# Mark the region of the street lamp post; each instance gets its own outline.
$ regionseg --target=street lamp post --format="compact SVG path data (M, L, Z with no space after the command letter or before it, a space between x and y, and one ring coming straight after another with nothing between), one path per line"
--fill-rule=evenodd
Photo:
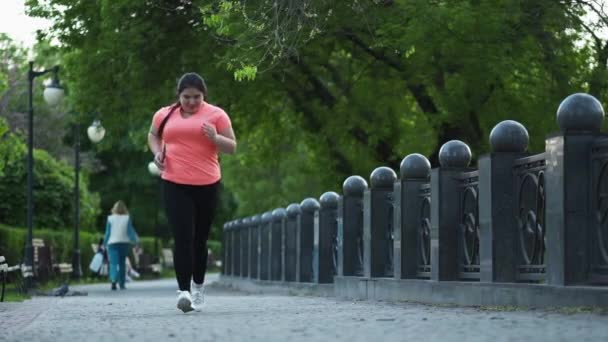
M74 131L75 171L75 177L74 192L75 198L74 237L74 247L72 261L72 277L75 279L80 279L82 272L80 261L79 236L80 209L79 188L80 157L80 135L79 131L80 127L79 123L74 124Z
M24 262L26 269L26 274L32 275L33 269L33 247L32 243L33 235L33 168L34 161L33 154L33 117L34 113L33 104L33 82L36 77L52 72L54 76L51 84L47 85L44 94L45 101L50 105L55 105L59 103L63 97L64 93L63 89L59 84L58 74L59 68L58 66L41 71L34 71L33 62L29 62L28 81L28 99L29 103L28 116L28 145L27 168L27 230L28 230L25 249ZM26 288L30 288L32 285L31 277L27 276L25 282Z
M74 195L75 199L74 236L72 263L72 278L78 279L82 276L81 259L81 255L79 247L79 234L80 212L80 195L79 184L80 162L80 126L78 122L74 126L74 130L75 174ZM91 142L96 143L100 142L105 135L105 130L99 120L95 120L87 130L87 134Z
M158 239L159 235L158 214L160 207L160 181L161 171L153 161L148 164L148 170L151 175L157 177L158 181L158 191L157 189L159 195L156 201L156 205L155 220L154 219L155 225L155 257L158 257L159 253L159 244Z

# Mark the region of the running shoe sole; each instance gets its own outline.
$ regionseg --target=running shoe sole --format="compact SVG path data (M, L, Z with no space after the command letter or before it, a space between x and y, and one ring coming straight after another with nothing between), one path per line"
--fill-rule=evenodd
M182 298L178 301L177 306L177 308L181 310L185 313L195 310L192 308L192 304L191 301L186 298Z

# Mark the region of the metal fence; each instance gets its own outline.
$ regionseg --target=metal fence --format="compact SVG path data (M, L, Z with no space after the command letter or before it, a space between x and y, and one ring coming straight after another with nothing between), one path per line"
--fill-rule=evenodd
M558 108L557 119L561 132L546 137L546 151L533 155L527 152L529 137L524 126L510 119L495 126L490 135L491 152L479 157L477 168L470 167L471 151L464 142L453 140L444 144L439 153L440 167L432 169L428 159L419 154L410 154L403 159L398 176L391 168L379 167L372 172L368 183L361 176L351 176L344 181L341 195L333 192L324 193L319 199L309 198L263 214L227 222L224 226L224 275L272 281L332 283L334 276L376 278L450 280L512 283L529 282L553 285L608 284L608 137L599 132L605 115L601 105L593 96L578 93L567 97Z

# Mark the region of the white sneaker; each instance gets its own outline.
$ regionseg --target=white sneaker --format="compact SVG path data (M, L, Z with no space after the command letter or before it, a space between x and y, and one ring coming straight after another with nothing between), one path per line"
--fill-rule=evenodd
M185 313L194 310L192 306L192 299L189 291L182 291L178 290L177 293L178 293L177 304L177 308L181 310Z
M195 285L194 282L191 286L192 307L197 311L201 311L204 303L204 293L205 289L204 284L200 286Z

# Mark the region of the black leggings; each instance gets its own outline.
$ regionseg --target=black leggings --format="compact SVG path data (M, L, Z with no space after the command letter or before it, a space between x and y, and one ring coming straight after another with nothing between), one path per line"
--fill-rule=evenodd
M175 246L174 251L174 266L180 291L189 291L191 279L198 284L203 284L207 266L207 242L211 226L217 206L220 185L219 181L213 184L200 186L179 184L164 180L163 184L164 200L166 212L169 223L172 228Z

